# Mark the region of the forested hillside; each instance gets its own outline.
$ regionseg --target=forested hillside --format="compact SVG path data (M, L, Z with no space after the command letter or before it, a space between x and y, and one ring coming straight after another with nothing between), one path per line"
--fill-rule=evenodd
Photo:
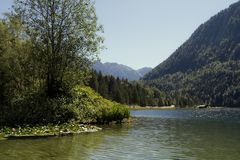
M139 82L130 82L126 79L114 78L116 77L110 76L105 76L101 74L101 72L97 73L96 71L93 71L92 76L91 80L90 78L89 86L99 93L105 98L124 104L132 105L147 106L169 106L174 104L178 106L186 106L189 104L193 105L193 101L189 98L188 97L177 94L165 94L164 92L160 92L159 90L155 88L151 88Z
M222 11L200 26L185 43L181 46L165 61L155 68L142 79L148 84L168 93L177 93L192 97L197 105L201 103L217 106L223 106L240 107L240 64L240 2L236 2L227 9Z

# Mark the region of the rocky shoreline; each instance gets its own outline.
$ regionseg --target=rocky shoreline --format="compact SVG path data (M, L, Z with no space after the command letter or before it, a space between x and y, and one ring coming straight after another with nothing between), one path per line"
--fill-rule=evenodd
M64 123L66 124L56 125L50 125L52 124L42 126L38 126L30 127L31 126L19 127L21 126L14 128L4 127L1 129L0 130L0 140L13 139L18 139L37 138L57 137L76 135L76 134L89 133L96 132L101 130L103 129L96 126L83 124L71 123Z

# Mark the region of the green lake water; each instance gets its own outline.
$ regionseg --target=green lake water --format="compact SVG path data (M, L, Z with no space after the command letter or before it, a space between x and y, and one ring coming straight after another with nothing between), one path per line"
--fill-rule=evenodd
M141 110L131 111L132 116L135 117L131 124L127 124L105 127L103 131L67 137L57 138L14 140L0 141L0 160L83 160L104 160L108 159L113 160L141 160L162 159L179 160L183 159L190 160L238 160L240 159L240 110L238 109L214 108L216 109L203 109L199 110L189 109L163 110Z

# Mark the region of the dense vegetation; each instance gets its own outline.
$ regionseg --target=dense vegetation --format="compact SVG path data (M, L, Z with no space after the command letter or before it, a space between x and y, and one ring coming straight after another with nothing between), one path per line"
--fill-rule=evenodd
M157 89L146 86L139 82L130 82L126 79L114 78L116 77L104 75L100 72L93 71L89 84L95 91L99 93L105 98L124 104L132 105L147 106L167 106L175 104L175 105L180 106L187 106L188 104L192 104L192 100L187 97L182 96L177 94L168 94L168 95L163 92L161 92Z
M240 2L236 2L227 9L222 11L205 23L200 26L185 43L181 46L165 61L158 66L150 73L144 77L144 81L148 84L168 93L176 93L191 97L195 104L207 104L215 106L221 106L240 107L240 86L239 82L240 78L240 29Z
M74 120L74 121L86 123L95 122L106 123L110 121L119 121L130 116L125 106L104 99L89 88L83 86L89 80L91 64L96 57L103 41L101 35L102 27L97 23L97 19L93 3L89 0L56 0L52 1L44 0L16 0L11 14L7 14L5 18L0 21L0 105L0 126L12 126L28 124L32 125L54 123L54 124L63 123Z

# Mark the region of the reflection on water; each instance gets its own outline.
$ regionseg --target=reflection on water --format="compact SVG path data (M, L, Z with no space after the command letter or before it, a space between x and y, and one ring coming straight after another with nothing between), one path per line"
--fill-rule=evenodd
M86 134L70 137L42 139L26 140L22 140L0 141L0 160L6 160L20 159L25 160L49 160L53 159L66 160L97 159L185 159L214 159L218 160L233 159L240 160L240 110L234 109L208 109L206 110L154 110L132 111L132 115L136 117L132 124L128 124L108 127L101 131L96 133Z

